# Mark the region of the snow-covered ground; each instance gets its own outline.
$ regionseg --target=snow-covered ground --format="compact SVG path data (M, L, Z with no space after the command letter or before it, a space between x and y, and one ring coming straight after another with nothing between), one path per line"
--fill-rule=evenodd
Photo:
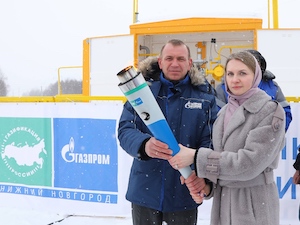
M1 212L0 211L0 216L1 224L6 225L55 225L96 225L108 224L121 225L128 225L132 224L131 222L131 218L127 218L105 217L92 217L78 216L58 215L42 212L37 211L20 209L12 208L0 208Z
M132 225L131 217L99 217L77 216L59 215L57 214L42 212L34 210L27 210L15 208L7 207L0 207L0 224L7 225L107 225L111 224L116 225ZM198 220L198 225L209 225L209 220Z
M35 210L28 210L18 208L6 207L0 207L0 224L3 225L111 225L109 224L118 225L132 225L131 217L101 217L79 216L62 215L56 214L43 212ZM209 225L209 220L205 220L198 218L198 225ZM290 221L280 222L281 225L294 225L297 223Z

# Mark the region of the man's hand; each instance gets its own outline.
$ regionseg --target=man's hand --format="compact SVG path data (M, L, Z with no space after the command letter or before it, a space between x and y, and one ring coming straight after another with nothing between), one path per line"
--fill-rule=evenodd
M203 201L205 194L202 190L204 189L205 185L205 180L202 178L197 177L195 171L193 171L191 175L186 179L184 179L181 175L180 180L181 178L181 183L183 184L185 183L189 190L192 197L196 203L201 204Z
M181 176L180 179L181 179L181 183L183 184L185 183L189 190L191 195L195 202L199 204L203 202L204 197L209 193L210 193L210 186L207 184L206 184L204 179L202 178L197 177L195 171L193 171L191 175L186 179L183 179L185 178Z
M203 188L204 190L204 188L206 184L204 179L197 176L196 175L195 171L193 171L191 175L186 179L185 180L182 176L180 177L182 185L184 183L185 183L189 190L191 194L198 194L200 193Z
M157 158L161 159L168 160L172 158L172 150L169 149L167 144L164 143L158 140L153 137L152 137L146 142L145 147L145 151L148 156L153 158Z
M300 184L300 174L299 170L296 170L293 177L293 183L296 184Z
M201 204L203 202L205 195L203 189L200 193L196 194L191 194L191 195L193 199L197 204Z

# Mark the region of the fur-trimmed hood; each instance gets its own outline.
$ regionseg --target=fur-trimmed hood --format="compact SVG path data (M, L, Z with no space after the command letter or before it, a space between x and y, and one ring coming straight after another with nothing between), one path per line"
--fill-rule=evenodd
M159 80L159 78L161 71L158 64L158 58L156 57L150 56L152 57L148 57L140 62L138 66L138 72L141 72L147 81L151 80L151 79L155 81L155 80ZM203 85L201 84L206 84L206 80L204 76L196 67L192 66L192 67L188 74L190 76L191 82L194 86Z

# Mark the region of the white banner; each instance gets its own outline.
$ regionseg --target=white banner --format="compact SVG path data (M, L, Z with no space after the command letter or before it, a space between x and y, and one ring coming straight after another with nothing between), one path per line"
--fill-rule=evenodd
M128 180L128 175L132 159L119 147L116 135L119 117L123 107L123 102L100 102L98 103L11 103L0 104L1 117L0 138L1 148L0 169L1 173L0 180L0 206L22 207L28 209L42 210L67 215L126 216L130 215L130 204L124 199Z
M280 200L280 212L281 224L299 224L299 216L300 192L299 185L292 184L292 178L296 170L293 167L298 152L300 136L299 124L300 124L300 103L291 103L291 107L293 119L286 134L286 147L282 150L278 168L275 172L275 179L278 188Z
M0 206L7 206L24 208L69 215L106 216L130 216L131 207L125 197L132 158L120 147L117 138L117 130L118 122L123 106L123 102L95 102L91 103L10 103L0 104L1 117L0 138L1 148L0 169L1 173L0 180ZM274 172L280 198L280 216L281 224L300 224L298 219L300 198L299 187L292 183L292 177L295 171L292 165L298 152L300 133L298 128L299 124L300 104L291 102L293 120L286 135L286 146L282 151L278 169ZM199 207L199 221L210 219L211 199Z

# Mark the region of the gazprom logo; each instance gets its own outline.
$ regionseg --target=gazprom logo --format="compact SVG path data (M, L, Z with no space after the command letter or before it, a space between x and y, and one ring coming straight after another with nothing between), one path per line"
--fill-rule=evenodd
M190 109L202 109L202 103L195 102L191 102L189 101L185 104L185 108Z
M110 155L98 154L76 153L74 152L75 146L75 142L73 137L71 137L69 143L70 144L65 145L61 150L61 155L64 161L70 163L74 162L74 163L93 164L105 164L109 165L110 163Z
M143 104L143 102L141 98L136 98L138 99L135 99L131 101L130 102L132 106L137 106Z

